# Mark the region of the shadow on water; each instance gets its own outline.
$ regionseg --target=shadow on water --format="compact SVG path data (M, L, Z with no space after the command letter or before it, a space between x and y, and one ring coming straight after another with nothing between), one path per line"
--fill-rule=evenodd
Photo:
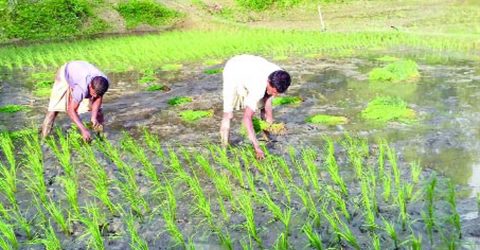
M420 64L421 77L414 82L387 83L369 82L368 73L372 68L382 64L377 61L366 59L299 59L280 63L292 74L294 81L287 95L300 96L305 100L300 106L281 106L275 108L275 119L286 123L289 134L272 138L277 143L269 145L271 151L291 145L322 145L324 135L336 137L348 133L373 139L383 137L396 147L403 162L420 161L422 165L438 170L450 177L457 183L471 186L470 197L480 190L480 137L479 133L480 115L480 79L478 63L468 62L431 65ZM118 138L124 130L138 135L144 127L159 135L164 144L178 143L190 146L200 144L207 140L217 140L219 123L222 113L221 74L204 74L205 66L192 65L175 72L157 71L158 83L166 85L171 89L166 92L149 92L144 90L146 86L137 82L141 74L136 72L108 75L113 83L105 99L104 109L107 116L107 133L113 139ZM11 77L2 80L0 105L19 104L32 107L31 111L14 114L0 114L0 129L18 130L31 124L40 124L47 106L48 98L36 98L26 84L19 84ZM409 124L393 122L383 125L373 124L361 119L360 114L370 100L377 96L396 96L402 98L418 115L418 121ZM350 120L348 124L335 126L311 125L304 122L307 117L318 113L345 116ZM205 110L214 109L214 117L201 120L197 123L186 123L181 120L178 113L188 109ZM238 133L241 121L241 112L236 112L233 124L233 143L247 143ZM176 96L191 96L194 102L179 107L170 107L167 103L169 99ZM70 123L66 116L61 116L56 124L66 128Z

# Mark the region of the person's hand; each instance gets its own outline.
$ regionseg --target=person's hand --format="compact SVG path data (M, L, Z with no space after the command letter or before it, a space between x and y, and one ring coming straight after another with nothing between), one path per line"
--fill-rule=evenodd
M92 127L95 132L99 133L103 132L103 128L102 121L97 120L96 118L92 118L91 120L92 124Z
M91 139L91 135L89 131L85 129L86 130L83 130L81 131L82 137L85 142L90 142L92 138Z
M255 148L256 154L256 159L259 160L263 160L265 157L265 155L263 151L259 148L257 148L256 150Z

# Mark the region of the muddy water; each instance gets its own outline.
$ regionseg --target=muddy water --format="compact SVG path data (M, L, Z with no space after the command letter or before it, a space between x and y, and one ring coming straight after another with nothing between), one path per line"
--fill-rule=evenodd
M472 196L480 190L480 149L480 66L474 62L459 62L446 65L430 65L420 64L421 77L417 81L402 83L370 83L367 75L371 68L385 64L374 60L362 59L303 59L279 62L294 76L294 82L287 94L300 96L305 100L300 106L292 107L286 106L276 107L274 113L277 120L285 122L289 130L286 136L272 138L275 143L267 144L272 151L291 145L319 145L324 135L335 136L349 133L372 138L383 137L393 144L405 162L419 160L423 166L438 170L459 183L469 186L466 196ZM205 66L189 65L178 71L157 71L158 83L167 85L171 91L148 92L143 90L146 86L137 82L141 75L138 71L119 74L109 74L113 84L105 99L104 109L107 116L108 135L114 139L124 130L137 134L145 127L160 135L164 144L179 143L193 145L201 143L206 140L217 139L217 132L222 111L221 86L221 74L211 75L204 74ZM25 74L16 73L2 76L0 105L17 104L31 106L30 111L13 114L0 114L0 130L15 130L41 123L48 102L47 98L38 98L32 95ZM386 95L402 97L417 112L419 120L410 124L392 122L385 125L372 124L361 119L359 114L373 97ZM348 124L331 127L305 124L305 118L318 113L345 116L350 120ZM186 109L213 109L215 113L213 118L203 120L195 124L183 123L177 113ZM193 102L181 107L169 107L167 100L178 95L193 97ZM241 111L235 114L232 139L234 144L248 143L237 133L241 118ZM57 125L66 128L71 124L64 114L58 118ZM209 67L217 68L223 65Z

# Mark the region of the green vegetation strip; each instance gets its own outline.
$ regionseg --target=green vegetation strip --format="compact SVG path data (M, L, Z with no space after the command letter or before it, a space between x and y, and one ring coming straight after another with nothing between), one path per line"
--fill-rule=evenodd
M322 52L326 55L344 54L349 57L356 52L364 53L365 49L388 49L400 47L406 47L428 49L430 53L443 56L445 51L462 52L466 55L478 50L480 46L479 40L469 36L447 36L423 35L394 32L327 33L308 31L296 31L286 32L263 29L248 29L244 28L230 29L225 28L214 31L175 31L157 35L135 36L77 41L73 43L61 43L39 44L27 46L17 46L11 45L0 48L0 64L9 69L21 69L27 66L36 70L48 69L52 71L52 67L58 67L64 63L73 59L86 60L95 64L105 71L124 71L133 67L138 70L148 68L153 64L162 65L177 64L185 62L204 61L210 58L226 58L241 53L249 53L269 55L282 54L305 54Z
M317 114L306 119L306 122L311 123L318 124L322 124L332 126L343 124L345 124L349 121L348 120L346 117L338 116L327 115L321 114Z
M382 122L386 122L395 120L400 121L407 122L411 121L415 119L416 115L415 111L407 107L407 103L401 99L397 97L392 97L389 96L385 97L376 97L375 99L368 103L368 105L361 113L362 118L373 121Z

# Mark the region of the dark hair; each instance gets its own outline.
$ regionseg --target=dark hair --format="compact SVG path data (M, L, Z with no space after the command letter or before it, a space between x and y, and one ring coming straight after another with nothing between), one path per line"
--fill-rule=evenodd
M291 77L290 76L286 71L282 70L277 70L270 74L268 78L270 85L276 89L279 93L283 93L287 90L290 85L291 81Z
M97 95L99 96L103 96L107 91L109 87L109 83L107 79L105 77L101 76L97 76L93 78L91 82L92 87Z

